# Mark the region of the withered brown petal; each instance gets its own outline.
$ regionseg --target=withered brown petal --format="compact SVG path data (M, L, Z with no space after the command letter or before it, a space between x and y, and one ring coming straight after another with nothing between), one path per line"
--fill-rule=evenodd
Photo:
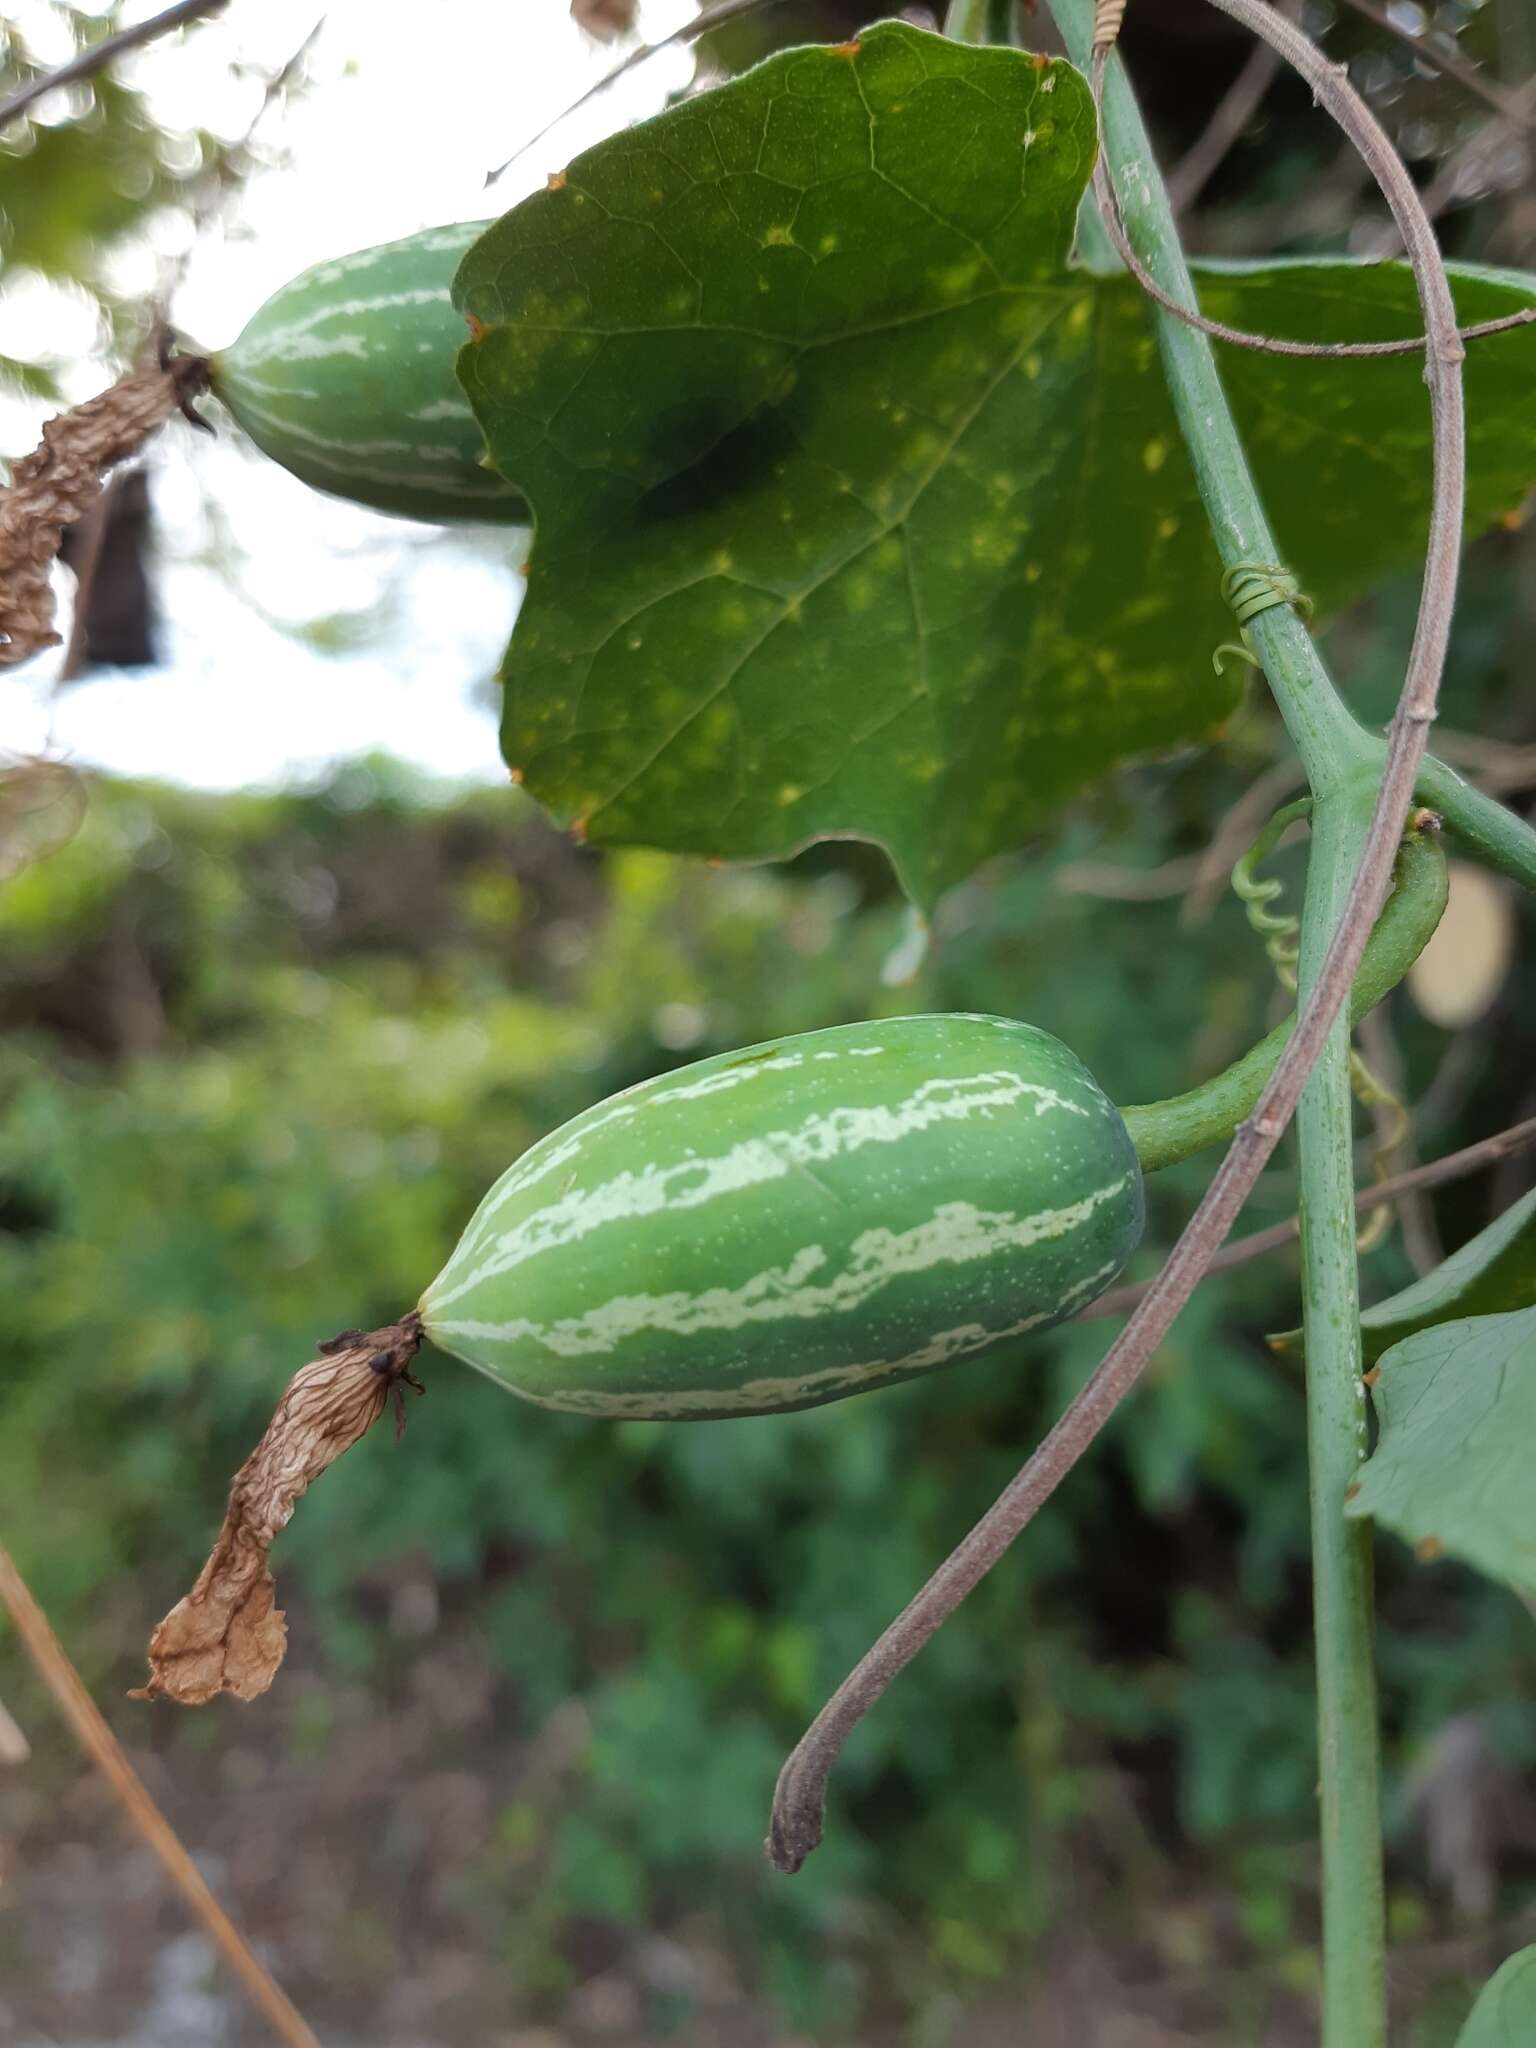
M268 1564L268 1550L310 1484L364 1435L382 1413L421 1342L415 1315L382 1329L353 1335L357 1341L340 1350L325 1350L294 1376L261 1440L232 1481L223 1527L195 1584L154 1629L149 1643L150 1680L130 1695L136 1698L168 1697L188 1705L202 1705L226 1692L248 1701L268 1689L285 1654L286 1626Z

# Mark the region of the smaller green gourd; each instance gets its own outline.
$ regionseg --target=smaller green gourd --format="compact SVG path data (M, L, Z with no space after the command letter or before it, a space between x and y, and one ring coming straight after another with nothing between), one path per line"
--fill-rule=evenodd
M434 1341L538 1404L590 1415L685 1419L783 1412L834 1400L997 1350L1074 1313L1110 1283L1141 1236L1142 1174L1122 1119L1082 1064L1060 1041L1029 1025L993 1016L949 1015L891 1019L818 1031L718 1056L646 1082L588 1110L532 1148L494 1185L420 1305L421 1329Z
M1294 1025L1289 1019L1239 1061L1184 1097L1118 1112L1073 1052L1038 1028L997 1016L953 1015L888 1019L785 1038L702 1061L601 1102L531 1148L491 1189L411 1319L412 1328L537 1404L592 1416L685 1419L775 1413L822 1404L1000 1350L1079 1311L1109 1285L1138 1241L1144 1219L1143 1174L1228 1137L1252 1108ZM1410 832L1351 997L1356 1018L1398 982L1435 927L1445 903L1445 863L1432 830Z
M455 356L469 334L449 295L458 261L489 223L447 225L319 264L294 278L264 304L232 344L209 359L212 387L251 439L272 459L317 489L393 514L427 521L528 525L532 518L522 495L484 463L484 438L455 376Z

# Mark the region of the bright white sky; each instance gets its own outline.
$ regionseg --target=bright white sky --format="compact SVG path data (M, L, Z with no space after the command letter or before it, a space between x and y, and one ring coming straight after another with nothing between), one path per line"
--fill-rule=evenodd
M0 676L0 751L49 752L117 772L227 789L311 777L329 761L380 748L444 776L500 780L492 695L486 688L512 625L520 582L506 536L484 530L454 535L373 514L311 491L225 434L214 444L174 421L155 449L153 483L159 535L164 667L103 676L54 692L54 655ZM259 138L285 160L246 186L234 218L193 247L172 312L178 328L209 348L225 345L272 292L310 263L444 221L488 217L507 208L597 138L655 110L693 75L688 50L664 51L548 136L487 193L484 176L616 63L630 46L596 46L570 23L567 0L437 0L425 11L363 0L235 0L224 15L123 62L165 122L243 135L259 103L263 84L325 13L304 95L266 120ZM0 280L0 353L63 358L70 397L91 396L109 377L80 304L23 275ZM281 626L385 605L386 622L358 653L318 655ZM179 215L122 260L121 286L149 291L160 264L186 237ZM6 11L42 59L67 57L47 0L12 0ZM0 402L0 452L13 457L34 446L43 408ZM696 15L696 0L641 0L640 36L652 42ZM158 12L164 0L123 7L123 22ZM62 94L37 110L43 118L65 118Z

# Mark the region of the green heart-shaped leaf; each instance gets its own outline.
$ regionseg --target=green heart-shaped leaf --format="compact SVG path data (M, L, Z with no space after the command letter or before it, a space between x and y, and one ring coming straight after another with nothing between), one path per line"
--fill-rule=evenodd
M1528 2048L1536 2039L1536 1946L1529 1946L1507 1959L1482 1991L1456 2043L1456 2048Z
M1534 1189L1429 1273L1361 1314L1363 1355L1367 1364L1374 1364L1389 1348L1423 1328L1473 1316L1484 1316L1536 1306L1536 1193ZM1284 1352L1301 1350L1302 1332L1298 1328L1269 1338L1272 1349Z
M1121 758L1212 736L1233 707L1242 672L1213 675L1210 652L1234 627L1218 596L1220 570L1164 386L1146 305L1133 281L1068 267L1073 222L1096 146L1087 84L1068 65L885 23L846 47L793 50L588 152L474 244L454 288L475 336L458 363L497 469L529 496L538 520L527 596L505 666L504 753L535 796L593 838L719 856L779 856L818 836L860 835L883 843L919 904L1031 830ZM1235 403L1290 558L1323 609L1345 602L1421 548L1428 500L1428 413L1419 360L1303 361L1225 353ZM1413 334L1420 321L1406 270L1333 263L1203 272L1202 298L1218 317L1304 336ZM1482 343L1470 359L1473 524L1487 524L1536 477L1535 332ZM1529 283L1486 273L1458 287L1469 318L1532 302Z
M1529 1598L1536 1595L1536 1487L1532 1483L1533 1449L1536 1445L1536 1308L1513 1313L1464 1319L1422 1330L1383 1355L1373 1393L1381 1424L1379 1440L1346 1507L1350 1516L1372 1516L1431 1557L1445 1553L1462 1559Z

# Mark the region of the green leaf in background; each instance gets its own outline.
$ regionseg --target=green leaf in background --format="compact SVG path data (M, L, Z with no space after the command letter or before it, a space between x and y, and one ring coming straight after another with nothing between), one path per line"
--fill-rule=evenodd
M1528 1597L1536 1596L1536 1487L1531 1483L1536 1440L1536 1308L1437 1325L1399 1343L1383 1357L1373 1393L1381 1424L1378 1445L1347 1505L1350 1516L1372 1516L1420 1549L1426 1560L1442 1553L1458 1557Z
M535 797L592 839L727 857L783 856L814 837L856 834L882 843L919 904L1031 830L1121 758L1213 735L1234 704L1238 675L1213 676L1210 650L1233 630L1138 287L1067 267L1075 210L1094 156L1093 113L1083 78L1067 65L884 23L847 47L793 50L590 151L489 230L460 266L454 296L476 333L458 363L497 468L527 493L539 518L528 593L505 665L504 753ZM1224 352L1235 401L1292 562L1322 609L1340 606L1420 551L1429 492L1428 416L1419 358L1314 362ZM1334 337L1414 334L1420 319L1406 269L1335 262L1212 269L1200 281L1208 311L1271 332ZM1467 363L1472 438L1471 527L1489 524L1536 478L1536 329L1478 344ZM1457 284L1464 318L1531 304L1532 280L1469 272Z
M1507 1959L1482 1991L1456 2043L1456 2048L1527 2048L1536 2038L1536 1946L1526 1948Z
M1416 1332L1454 1320L1486 1316L1536 1306L1536 1192L1531 1191L1429 1273L1396 1294L1362 1312L1361 1323L1365 1363L1374 1364L1390 1348ZM1268 1339L1273 1350L1299 1353L1303 1335L1298 1328Z
M855 832L883 842L920 902L1022 833L1101 767L1113 739L1148 748L1215 725L1237 686L1177 672L1168 628L1178 591L1089 591L1080 573L1107 511L1073 481L1095 354L1091 306L1065 272L1077 204L1094 156L1093 113L1083 79L1068 67L885 24L847 47L795 50L596 149L487 233L461 264L454 296L485 332L459 363L498 469L523 477L539 521L528 596L508 665L504 752L538 798L600 840L637 840L705 854L779 855L816 836ZM1150 672L1132 693L1103 639L1116 613L1141 605ZM1128 547L1167 548L1126 508Z

